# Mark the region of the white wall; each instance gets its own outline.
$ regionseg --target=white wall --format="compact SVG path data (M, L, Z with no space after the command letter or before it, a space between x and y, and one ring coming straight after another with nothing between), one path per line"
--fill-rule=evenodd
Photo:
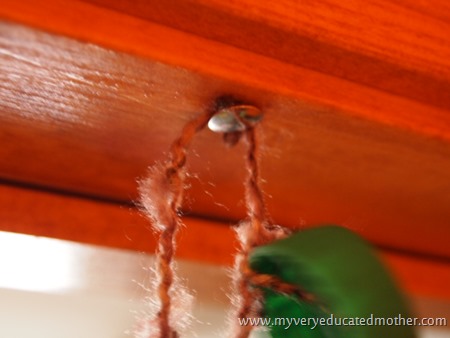
M148 267L152 265L152 257L133 252L103 248L64 241L0 232L0 338L129 338L133 336L128 333L135 323L136 314L145 308L143 300L147 293L141 285L148 285L149 274ZM230 304L226 295L229 287L229 281L226 268L195 263L179 262L179 272L186 279L190 289L197 291L195 311L197 319L190 334L183 337L226 337L225 317ZM421 332L423 338L450 338L450 332L443 330L426 330ZM449 305L441 305L441 309L450 309Z

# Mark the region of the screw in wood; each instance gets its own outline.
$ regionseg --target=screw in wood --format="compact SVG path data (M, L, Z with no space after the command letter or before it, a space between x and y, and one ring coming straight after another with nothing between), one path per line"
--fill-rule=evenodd
M233 104L221 108L212 116L208 123L208 128L214 132L223 133L231 133L240 132L253 127L260 122L263 116L262 111L258 108L252 105L244 104Z

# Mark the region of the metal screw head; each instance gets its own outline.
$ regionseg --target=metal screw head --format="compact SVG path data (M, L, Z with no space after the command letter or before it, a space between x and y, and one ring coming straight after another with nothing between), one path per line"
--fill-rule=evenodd
M209 129L215 132L224 133L240 132L245 130L246 128L250 128L254 126L261 120L263 115L260 109L250 105L241 104L237 104L222 108L209 120L208 125Z

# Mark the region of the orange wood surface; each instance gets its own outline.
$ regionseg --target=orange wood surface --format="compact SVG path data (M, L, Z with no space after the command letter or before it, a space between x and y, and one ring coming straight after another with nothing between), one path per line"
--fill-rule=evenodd
M0 184L0 230L65 239L85 243L143 251L152 253L155 248L155 239L147 221L136 209L126 206L61 195L55 193L39 191ZM237 244L230 224L207 221L188 217L183 219L185 225L178 235L177 257L185 259L231 266ZM450 300L450 264L403 255L391 251L381 250L382 256L403 288L410 294L419 297Z
M340 1L330 0L300 1L284 0L273 2L254 0L173 0L169 1L147 0L128 1L118 0L87 0L97 4L226 44L231 45L289 63L348 80L398 95L449 109L450 75L450 6L447 0L420 1L412 0L391 1L385 0L364 0Z
M262 169L269 206L274 222L295 227L325 223L338 223L350 227L377 244L430 255L450 257L448 242L450 230L450 150L447 139L449 114L436 108L307 71L251 54L185 35L207 51L190 56L191 44L183 40L186 50L165 54L183 64L191 62L190 67L202 66L197 72L44 33L5 22L1 27L1 76L0 173L3 178L122 201L136 200L136 178L144 176L147 166L161 158L185 122L206 108L216 96L229 92L255 103L267 113L261 128L263 142ZM244 217L242 183L244 173L241 148L225 149L218 135L205 131L197 139L189 163L192 172L196 175L187 194L186 212L222 219L238 219ZM141 51L160 52L163 48L149 43ZM304 88L301 79L304 71L312 76ZM399 118L402 114L407 121L388 121L383 118ZM176 36L180 33L157 27L163 32ZM215 52L212 63L206 63L206 56ZM247 62L254 62L254 67L241 68ZM362 118L358 113L370 115L372 119ZM312 89L317 90L315 100L310 94ZM118 15L117 19L138 20ZM274 70L264 73L260 67ZM103 20L114 18L114 12ZM224 59L217 57L223 51ZM160 41L170 42L172 37ZM238 69L247 70L244 75Z
M313 105L324 105L329 109L336 109L355 116L367 118L374 121L427 135L450 140L450 118L445 109L441 109L355 84L324 73L313 71L240 49L179 31L141 19L76 1L62 3L56 0L38 2L29 0L19 2L12 0L4 0L0 12L0 18L17 22L106 47L170 65L180 67L197 74L204 74L213 77L215 88L221 94L225 91L247 95L244 88L248 87L298 99L305 103ZM449 98L444 87L438 86L433 92L439 95L440 90L444 91L443 102L448 102ZM440 48L444 43L437 41L434 48ZM398 74L397 79L403 78L403 74ZM448 83L447 77L443 84ZM259 101L264 100L259 96Z
M156 237L147 219L135 208L128 205L115 204L48 192L5 185L0 185L0 231L8 231L68 240L97 245L154 253L156 249ZM179 236L179 243L176 254L183 258L211 263L225 265L231 263L235 246L234 235L230 227L216 223L194 218L187 218L182 221L190 231L182 231Z
M267 201L273 222L297 228L333 222L351 228L377 245L408 254L389 259L401 280L414 292L444 294L450 255L450 73L448 7L444 1L437 1L433 9L424 10L420 2L403 0L395 4L382 0L337 2L321 1L300 5L284 0L270 5L254 0L237 1L209 1L137 2L135 7L120 1L23 1L3 0L0 9L0 174L2 180L113 202L128 203L137 199L136 179L144 176L148 166L163 157L185 122L207 109L218 95L230 94L254 104L266 113L259 132L262 141L261 164ZM106 203L34 193L21 197L21 189L3 188L3 213L2 229L141 250L155 242L147 237L148 225L132 211ZM227 150L219 136L206 130L196 138L188 163L191 174L184 213L228 222L243 218L243 144ZM191 231L178 251L183 257L225 263L230 259L232 235L227 228L214 226L212 222L192 221ZM442 278L432 283L432 275Z

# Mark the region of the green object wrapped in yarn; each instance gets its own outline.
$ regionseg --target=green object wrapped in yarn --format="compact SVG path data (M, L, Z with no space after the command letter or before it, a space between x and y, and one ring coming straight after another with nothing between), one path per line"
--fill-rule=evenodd
M388 272L367 243L353 232L339 226L325 226L299 232L285 239L254 249L250 256L250 268L259 273L274 275L285 282L296 286L313 296L311 300L301 299L297 296L280 294L270 289L264 290L265 300L264 308L266 317L272 319L272 325L276 318L304 318L304 324L307 318L321 318L325 321L333 316L338 324L340 319L349 324L350 318L370 318L374 324L376 318L405 318L410 317L405 301ZM271 326L270 331L272 338L415 338L413 326L400 325L356 325L352 326L336 325L315 325L311 319L311 326L291 324L289 328L287 322L282 325Z

